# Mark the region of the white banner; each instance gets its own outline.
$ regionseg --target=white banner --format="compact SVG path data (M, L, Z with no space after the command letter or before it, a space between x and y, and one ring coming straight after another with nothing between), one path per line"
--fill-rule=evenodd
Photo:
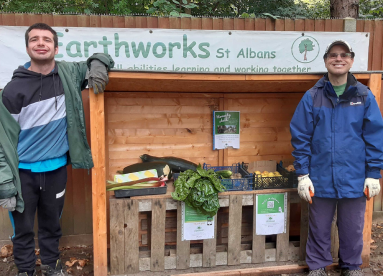
M94 28L54 27L59 37L59 53L56 60L77 61L85 60L94 53L101 52L110 54L115 61L115 69L142 71L152 71L214 73L242 73L251 74L274 73L310 73L326 71L323 60L323 54L328 44L337 39L346 40L352 47L356 55L352 71L367 71L369 43L369 33L331 32L282 32L248 31L187 30L161 29ZM13 71L19 66L30 60L26 53L24 35L27 27L0 26L0 88L10 81Z

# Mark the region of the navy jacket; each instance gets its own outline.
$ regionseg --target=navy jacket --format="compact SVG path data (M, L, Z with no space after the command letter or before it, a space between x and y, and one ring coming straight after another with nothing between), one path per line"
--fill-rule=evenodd
M369 88L357 81L353 75L349 72L345 93L338 98L326 75L317 82L315 86L305 93L297 107L290 124L290 129L292 137L291 141L294 148L293 155L295 159L294 164L297 174L302 175L309 173L315 189L315 196L327 198L355 198L363 196L364 179L368 177L377 179L381 177L380 172L383 167L383 120L375 98Z

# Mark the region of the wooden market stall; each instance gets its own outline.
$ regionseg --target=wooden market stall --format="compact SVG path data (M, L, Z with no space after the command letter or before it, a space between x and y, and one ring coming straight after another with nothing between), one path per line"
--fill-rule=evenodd
M215 239L203 241L203 251L192 256L189 242L182 242L177 233L176 252L174 256L165 256L165 222L167 210L179 210L179 206L169 195L123 199L111 199L110 231L108 225L108 195L105 190L106 179L111 179L116 170L140 161L139 156L144 153L161 156L174 156L187 159L197 163L207 163L214 166L250 161L291 159L292 148L290 142L289 123L296 107L304 92L314 85L321 75L317 74L283 75L187 74L115 71L110 73L110 80L105 93L96 95L90 92L91 128L91 145L95 165L92 171L94 262L94 272L96 276L107 275L108 256L107 245L109 232L111 251L120 253L110 255L112 274L134 273L140 270L162 271L168 268L184 269L192 266L211 267L217 265L231 265L243 263L263 263L268 258L275 261L288 261L291 251L288 232L277 236L276 248L271 251L264 248L265 237L251 234L252 246L241 247L241 214L243 206L254 206L255 194L266 193L289 192L289 203L300 202L295 189L283 190L265 190L221 193L220 198L221 205L228 207L228 233L226 254L218 254ZM237 150L231 149L212 151L212 110L233 110L241 112L241 148ZM152 212L151 221L151 242L149 255L144 258L139 257L139 216L140 212ZM371 199L367 205L365 219L363 261L363 266L368 266L369 260L373 203ZM359 81L369 86L380 104L381 74L368 73L354 74ZM307 236L307 204L302 204L300 231L300 243L295 251L302 260L305 253L305 240ZM176 229L180 228L178 219ZM251 250L256 245L258 250Z

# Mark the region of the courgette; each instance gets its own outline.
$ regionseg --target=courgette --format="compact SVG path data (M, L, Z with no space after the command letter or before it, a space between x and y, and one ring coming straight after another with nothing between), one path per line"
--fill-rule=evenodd
M219 170L221 171L216 171L215 173L223 178L230 178L232 175L233 174L232 171L228 170Z
M167 156L165 157L159 157L153 156L146 154L144 154L140 156L140 157L143 162L159 162L157 161L165 162L169 165L171 170L174 172L181 172L185 171L189 169L195 171L198 165L194 163L184 159L180 158Z
M167 176L169 180L170 179L172 175L172 171L170 167L170 165L165 162L161 161L155 161L157 162L139 163L133 164L128 166L123 169L122 173L124 174L133 173L141 171L144 171L152 169L156 169L157 171L158 177L163 176L161 175Z

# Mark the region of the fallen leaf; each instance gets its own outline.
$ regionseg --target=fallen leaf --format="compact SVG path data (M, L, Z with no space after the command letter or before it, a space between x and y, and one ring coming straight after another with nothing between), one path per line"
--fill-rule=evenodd
M68 274L73 274L73 269L71 268L69 268L66 270Z
M77 262L77 259L75 258L70 258L70 261L67 261L65 264L66 266L71 267Z
M370 247L371 249L375 249L379 246L375 245L371 245Z
M40 249L35 249L35 254L36 256L40 255Z
M78 271L79 270L82 270L84 268L80 266L77 266Z
M11 256L13 253L13 245L3 245L5 246L1 247L0 252L0 256L1 258L5 258Z
M376 241L372 239L371 239L370 243L374 243Z
M7 258L4 258L3 261L4 263L7 262Z
M88 260L84 259L80 260L78 260L79 265L82 267L84 267L87 263Z

